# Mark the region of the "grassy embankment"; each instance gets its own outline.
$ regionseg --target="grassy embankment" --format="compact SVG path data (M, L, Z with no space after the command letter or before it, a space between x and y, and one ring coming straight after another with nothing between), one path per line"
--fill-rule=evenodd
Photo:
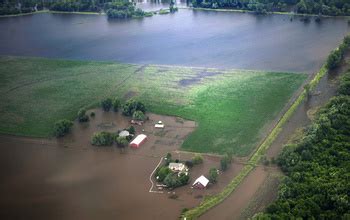
M295 91L307 77L303 74L275 73L236 70L220 71L213 69L201 69L177 67L148 66L142 67L135 65L101 62L55 60L36 58L25 58L3 57L0 61L0 76L2 80L0 84L0 132L9 134L33 136L49 136L52 131L52 125L56 120L65 118L73 120L79 108L95 106L104 98L117 96L121 98L132 95L146 103L150 111L161 114L174 115L188 119L195 120L198 124L198 128L187 138L182 146L184 150L202 152L222 153L230 151L239 156L245 156L249 154L263 136L264 127L276 117ZM211 75L202 79L203 75Z
M105 15L105 13L91 12L70 12L60 11L44 10L40 10L42 11L37 11L28 13L24 13L8 15L0 15L0 18L13 17L23 16L28 15L40 14L44 13L61 14L73 14L90 15Z

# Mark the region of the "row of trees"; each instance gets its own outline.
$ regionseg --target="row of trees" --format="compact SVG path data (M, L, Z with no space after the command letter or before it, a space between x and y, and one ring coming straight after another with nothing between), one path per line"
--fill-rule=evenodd
M112 100L111 98L107 98L101 102L101 106L104 111L110 111L111 109L117 113L121 107L122 111L122 114L126 116L132 116L133 119L143 121L147 119L147 116L145 115L146 109L145 105L141 102L133 99L128 100L125 104L122 105L120 99L116 98ZM70 131L72 126L73 126L73 122L65 119L57 121L54 125L53 132L54 136L59 137L66 135ZM114 140L118 143L114 134L113 137L108 137L111 135L104 133L96 133L92 139L92 143L95 145L102 146L112 145ZM82 123L90 121L88 117L86 108L81 108L77 114L77 120ZM135 134L135 130L132 126L128 129L131 134ZM91 112L89 117L94 117L96 113ZM120 140L119 142L124 142ZM122 143L118 145L123 145ZM112 138L112 142L110 141Z
M280 187L279 192L278 199L267 208L266 212L255 217L255 219L350 219L350 101L350 71L341 80L337 96L331 99L329 103L319 111L315 120L306 130L298 143L285 146L281 154L277 159L278 163L286 175Z
M343 40L343 41L338 48L332 51L328 57L326 63L326 67L329 69L333 69L337 67L341 62L344 56L346 51L350 46L350 36L346 36Z
M134 134L135 134L135 130L133 126L129 127L131 128L125 129L125 130L129 131L130 135L125 137L120 136L116 133L109 132L105 131L99 132L94 133L91 139L91 144L97 146L112 146L115 142L117 146L121 148L126 148L124 147L128 146L129 142Z
M0 3L0 15L8 15L13 14L28 13L44 9L44 8L49 9L54 11L75 12L100 12L105 11L109 19L110 18L125 18L140 17L151 16L154 14L150 12L145 12L140 9L135 7L135 3L124 0L63 0L59 1L41 0L21 0L17 1L11 0L7 1L1 0Z
M122 112L122 114L126 116L130 116L134 119L136 120L143 121L147 119L147 116L145 115L146 109L146 107L142 102L131 99L122 105L120 100L117 98L113 99L107 98L101 102L101 106L104 111L110 111L111 109L116 112L121 108Z
M276 11L286 12L291 10L297 13L314 14L319 14L335 16L340 15L350 15L350 2L347 0L193 0L192 3L194 7L215 8L231 8L236 9L249 10L254 11L258 13L264 13Z

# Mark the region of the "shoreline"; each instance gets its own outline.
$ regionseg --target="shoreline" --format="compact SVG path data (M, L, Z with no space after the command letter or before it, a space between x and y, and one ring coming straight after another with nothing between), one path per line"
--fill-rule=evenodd
M37 11L28 13L24 13L7 15L0 15L0 18L15 17L45 13L58 14L65 14L96 15L106 15L106 13L104 12L77 12L61 11L41 10L42 11ZM260 14L263 15L286 15L290 16L307 17L311 17L332 18L342 18L344 19L349 18L350 20L350 15L335 16L325 15L307 14L288 12L268 12L265 14ZM210 11L223 12L244 13L254 14L259 15L254 11L239 9L231 9L217 8L219 9L208 8L182 7L178 7L179 10L184 10L205 11ZM146 11L148 12L155 13L159 12L160 8L159 10L151 11Z

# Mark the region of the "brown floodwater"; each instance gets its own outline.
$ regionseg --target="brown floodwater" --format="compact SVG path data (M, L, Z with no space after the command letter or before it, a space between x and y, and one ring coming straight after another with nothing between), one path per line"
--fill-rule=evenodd
M181 9L175 14L159 15L142 19L122 20L107 19L106 16L61 14L40 14L6 18L0 18L0 27L3 31L0 36L0 55L30 56L54 58L112 61L140 64L157 64L204 67L248 69L313 73L318 70L331 50L335 48L350 30L347 20L343 18L323 18L319 24L312 19L307 23L301 22L297 16L292 22L289 15L256 15L249 13L237 13Z
M346 51L345 58L341 66L327 74L322 78L317 86L314 91L310 94L306 100L302 102L293 115L287 122L284 126L282 131L273 143L267 152L267 156L270 158L276 158L280 152L284 144L288 143L288 142L296 132L298 129L302 129L311 123L310 117L311 113L326 104L331 98L337 94L337 89L339 84L338 79L339 77L348 71L350 67L349 63L350 59L350 51Z
M199 204L205 195L210 195L218 192L239 172L243 165L238 163L233 165L229 170L219 176L219 182L205 190L194 190L188 185L169 192L165 190L161 193L149 193L151 185L149 177L163 155L167 152L172 152L174 159L185 160L191 158L194 154L177 151L184 138L196 127L195 123L178 118L149 114L150 120L143 126L136 127L137 133L142 132L148 135L149 139L141 148L135 150L128 148L122 152L116 147L93 147L89 142L91 136L95 131L102 130L115 131L129 126L128 120L119 113L105 113L99 110L94 110L97 116L88 123L82 124L75 123L72 133L59 141L8 136L0 136L0 194L0 219L177 219L183 208L189 208ZM200 175L208 173L209 168L219 166L220 159L214 156L206 156L203 164L194 167L191 171L191 182ZM154 129L153 125L157 120L162 120L166 126L163 132ZM178 196L175 200L168 197L174 193Z

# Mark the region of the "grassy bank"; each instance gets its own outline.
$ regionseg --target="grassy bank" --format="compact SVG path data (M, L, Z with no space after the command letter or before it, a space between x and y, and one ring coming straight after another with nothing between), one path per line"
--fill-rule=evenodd
M1 92L0 121L0 132L19 135L40 136L49 136L52 131L52 125L56 120L65 118L74 119L79 107L97 105L102 98L116 96L126 99L134 96L146 103L150 111L161 114L178 116L188 119L195 120L198 124L198 128L185 141L182 148L189 151L220 153L230 151L239 156L245 156L249 154L263 137L267 127L280 112L292 95L300 86L306 78L305 74L278 73L234 70L221 71L213 69L155 66L142 66L104 62L72 61L29 58L2 57L0 61Z
M43 10L34 12L26 13L17 14L9 15L0 15L0 18L13 17L23 16L30 15L46 13L59 14L73 14L90 15L105 15L105 13L91 12L72 12L58 11L46 10Z

